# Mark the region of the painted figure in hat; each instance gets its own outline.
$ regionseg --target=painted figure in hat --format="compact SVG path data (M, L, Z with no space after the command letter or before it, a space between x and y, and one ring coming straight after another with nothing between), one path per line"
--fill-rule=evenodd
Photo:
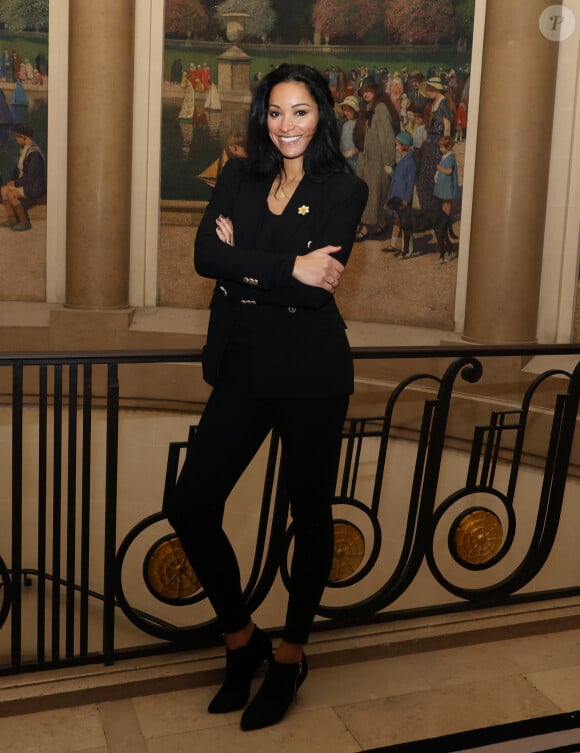
M400 130L399 114L394 107L390 97L380 91L373 77L366 77L360 91L362 100L355 133L355 142L360 150L356 167L356 174L365 181L369 189L369 196L356 237L360 242L369 234L381 232L385 224L385 205L390 175L396 159L395 136Z
M37 144L32 140L33 132L29 124L19 123L13 127L13 136L20 149L18 160L11 180L1 188L1 196L6 215L6 219L0 223L0 227L8 227L15 231L22 231L29 230L31 226L26 207L22 200L26 199L35 201L42 198L46 194L45 171L45 158Z
M406 130L396 136L396 147L399 159L393 171L386 201L396 196L403 200L410 208L413 200L413 194L416 172L416 165L413 153L413 138ZM393 212L393 226L390 244L382 251L391 252L397 252L400 232L400 221L397 214Z
M421 84L421 90L428 99L429 103L427 110L426 124L428 137L423 146L420 169L417 181L417 193L421 209L426 210L439 204L433 195L434 185L434 177L441 155L438 142L441 137L451 135L452 112L450 103L445 96L445 88L440 77L434 75Z
M424 108L427 103L427 98L421 92L421 85L424 80L424 75L418 70L412 72L406 86L406 93L410 101L411 106L415 110L423 112Z
M340 144L341 152L353 170L355 170L359 151L354 142L354 129L356 125L356 119L360 109L359 99L354 95L348 95L339 105L344 115L345 119L341 127Z

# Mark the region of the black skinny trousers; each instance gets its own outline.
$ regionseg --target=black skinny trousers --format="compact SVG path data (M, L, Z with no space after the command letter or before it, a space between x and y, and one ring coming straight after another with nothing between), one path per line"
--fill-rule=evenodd
M264 399L252 397L250 379L239 369L228 369L225 376L213 390L201 418L193 441L189 447L174 493L169 500L165 511L216 613L222 630L227 633L235 632L249 623L250 614L242 596L239 567L233 548L222 527L225 504L229 494L273 427L279 433L282 445L282 464L290 501L290 508L295 530L294 549L290 575L289 596L283 638L292 643L306 643L332 564L334 542L331 504L334 498L343 426L349 397Z

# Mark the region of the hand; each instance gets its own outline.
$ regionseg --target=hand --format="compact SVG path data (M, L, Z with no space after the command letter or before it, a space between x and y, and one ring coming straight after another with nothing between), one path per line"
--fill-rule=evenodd
M333 294L337 287L344 268L341 262L332 256L340 250L342 246L334 246L328 245L302 256L296 257L292 274L293 278L309 286L321 288Z
M391 175L393 172L393 167L390 165L384 165L384 171L386 175Z
M234 246L234 232L232 220L220 214L216 220L216 234L221 241L231 246Z

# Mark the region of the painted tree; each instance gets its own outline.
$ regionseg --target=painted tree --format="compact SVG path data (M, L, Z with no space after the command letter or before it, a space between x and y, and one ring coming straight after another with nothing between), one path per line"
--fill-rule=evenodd
M185 36L190 33L194 34L203 32L207 29L208 23L208 16L199 0L165 0L165 33L181 36Z
M4 0L0 5L0 21L5 24L6 29L13 31L21 31L25 29L44 29L48 28L48 0Z
M475 0L454 0L455 11L457 19L458 29L460 29L465 33L472 35L473 33L474 19L474 10Z
M314 28L326 39L354 36L360 38L381 19L384 4L384 0L316 0L312 15L312 23Z
M271 4L278 17L278 22L273 33L281 42L295 43L306 37L312 36L311 17L312 7L314 4L313 0L292 0L292 3L287 0L271 0Z
M267 38L277 22L277 15L271 5L269 0L227 0L216 6L216 18L221 29L225 30L231 18L226 15L232 13L243 13L248 15L240 20L244 28L246 38L263 40Z
M453 5L450 0L386 0L384 21L389 37L394 41L405 43L435 43L440 40L452 38L456 30L457 19Z

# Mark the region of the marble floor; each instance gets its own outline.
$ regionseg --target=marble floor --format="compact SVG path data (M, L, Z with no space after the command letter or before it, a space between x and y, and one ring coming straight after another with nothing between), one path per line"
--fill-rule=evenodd
M494 630L493 640L426 650L426 645L417 643L418 650L384 656L379 649L373 661L371 650L329 665L314 654L313 668L286 718L277 726L254 732L240 732L239 713L209 716L205 709L216 685L164 691L161 678L156 693L35 712L27 703L28 713L0 718L0 753L10 753L218 753L352 753L380 746L580 709L580 621L567 623L569 629L515 637L501 639L501 632Z

